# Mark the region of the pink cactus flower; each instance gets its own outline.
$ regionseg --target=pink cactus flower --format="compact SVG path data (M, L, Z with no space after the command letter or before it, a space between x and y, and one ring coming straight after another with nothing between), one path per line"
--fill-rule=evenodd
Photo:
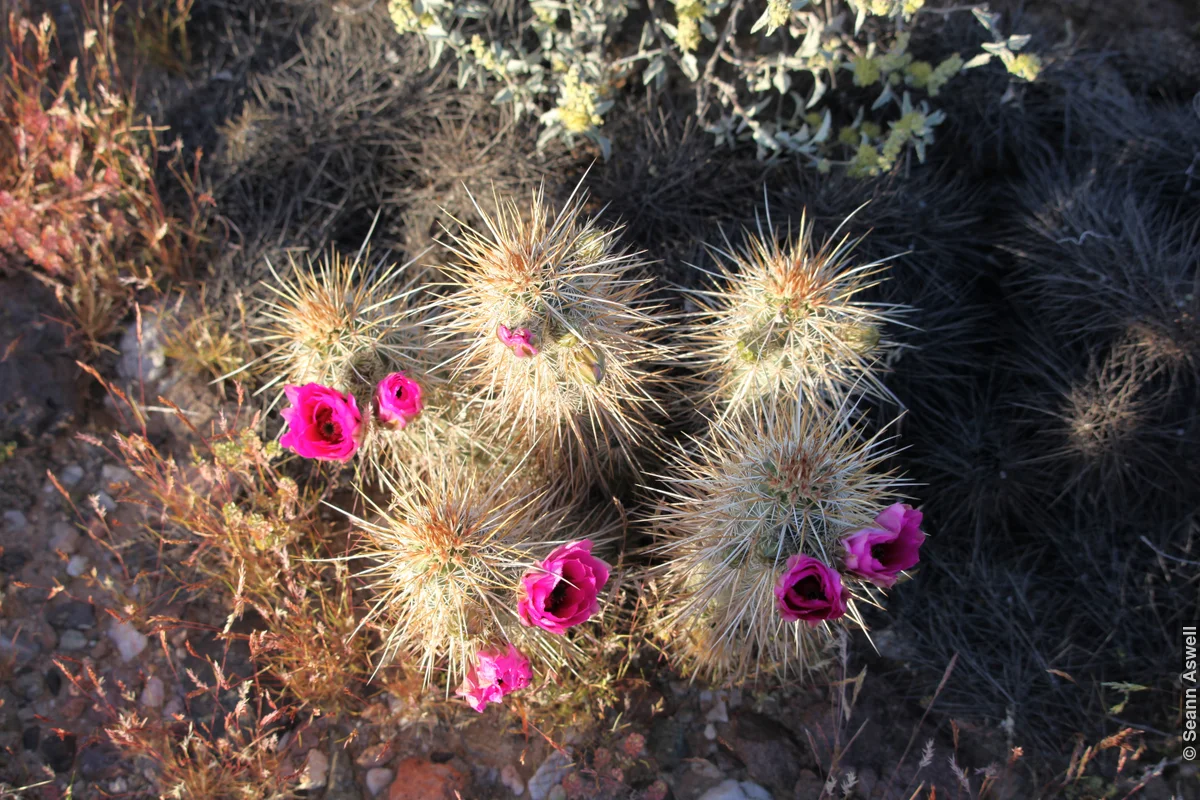
M591 555L593 543L589 540L578 540L558 547L534 570L527 573L522 579L523 595L518 604L519 618L523 625L540 627L554 634L563 634L569 627L583 623L599 610L598 593L609 579L609 566L603 561Z
M815 627L825 620L833 620L842 617L847 611L848 592L842 583L839 573L819 560L808 555L798 554L790 557L786 563L784 572L779 578L774 589L780 614L786 621L797 621L802 620Z
M463 697L476 712L483 712L489 703L501 703L504 696L527 687L533 678L529 660L509 642L506 652L482 650L477 653L475 666L469 670L463 683L456 692L457 696Z
M533 332L527 328L511 329L501 323L497 330L497 337L505 346L510 348L517 358L535 357L540 351L533 343Z
M402 372L398 371L388 375L378 384L375 395L376 411L377 418L382 425L397 430L402 430L421 413L423 406L421 386Z
M920 530L923 514L905 503L896 503L883 510L875 519L876 527L856 530L841 540L846 551L844 565L847 572L885 588L894 586L900 572L911 568L919 562L919 550L927 535Z
M285 394L292 405L281 412L289 430L280 438L280 444L303 457L326 461L347 462L355 455L365 431L354 397L318 383L310 383L303 386L285 386Z

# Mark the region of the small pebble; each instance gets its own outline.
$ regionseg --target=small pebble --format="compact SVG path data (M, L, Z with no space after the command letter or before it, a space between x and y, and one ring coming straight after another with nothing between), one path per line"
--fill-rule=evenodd
M106 464L102 466L101 475L102 480L105 485L116 483L125 483L130 482L133 478L132 473L126 468L122 466L113 464Z
M21 673L10 682L13 693L28 700L36 700L44 690L44 677L38 672L26 667L26 671Z
M328 758L319 750L314 748L308 752L304 767L300 774L300 781L297 788L301 790L310 790L325 787L329 764Z
M500 773L500 782L511 791L513 795L518 797L524 794L525 789L525 785L518 771L513 765L510 764L503 767Z
M66 487L72 487L78 484L84 478L84 472L82 467L77 464L71 464L64 468L59 477L60 482Z
M115 512L117 508L117 504L115 501L107 492L102 491L97 493L98 503L104 510L110 513Z
M59 637L58 648L65 651L75 651L84 649L88 643L87 637L80 631L73 629L68 629Z
M394 755L391 748L391 742L380 742L364 749L364 751L355 759L355 763L368 769L384 766L390 758Z
M704 730L704 735L707 740L714 741L717 737L717 732L714 724L710 722L706 726Z
M16 509L3 512L4 525L11 531L18 532L24 530L27 524L26 514Z
M771 800L771 795L762 786L746 781L740 782L730 779L710 789L700 796L699 800Z
M140 703L144 706L153 708L157 708L162 705L164 698L164 686L162 681L157 677L152 677L147 680L140 698Z
M68 555L75 553L79 546L82 536L78 529L69 523L60 521L51 526L52 537L50 541L50 547L52 551L60 551Z
M129 663L144 651L148 644L148 638L142 634L129 622L119 623L114 621L108 632L109 637L117 648L124 662Z
M392 770L385 768L373 768L367 771L365 780L368 791L371 796L376 796L386 787L391 783L393 776Z
M46 616L51 625L60 629L73 628L83 630L87 630L95 627L96 621L94 608L89 602L72 600L63 602L47 607Z
M729 720L726 703L724 699L718 699L706 715L706 719L710 722L717 723L727 723Z
M572 769L572 758L570 754L555 750L544 760L528 783L528 787L532 800L549 800L554 796L552 787L562 789L558 785L562 780Z
M81 555L73 555L69 560L66 569L67 573L72 577L80 577L87 570L88 564L88 557Z

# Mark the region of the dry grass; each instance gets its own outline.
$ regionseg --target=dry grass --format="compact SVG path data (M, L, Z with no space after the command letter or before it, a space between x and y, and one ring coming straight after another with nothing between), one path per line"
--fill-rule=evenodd
M353 636L359 621L344 571L327 562L332 544L328 531L317 515L322 490L314 487L302 488L271 465L280 452L277 443L264 444L255 432L261 422L257 414L222 419L209 436L196 431L189 464L181 464L151 442L137 407L116 388L107 386L127 426L141 433L115 433L116 452L136 478L133 497L150 511L147 532L174 555L160 566L171 590L191 597L208 596L224 602L228 614L222 634L228 643L247 635L230 632L249 613L257 630L248 636L251 652L263 670L260 676L293 708L332 713L357 707L369 665L370 640ZM160 619L165 631L177 623Z
M162 169L157 127L138 119L132 85L119 71L112 14L95 6L89 16L78 59L63 66L52 57L56 29L48 16L36 23L13 12L7 20L11 59L7 78L0 86L0 119L5 132L0 138L0 264L26 269L53 287L86 344L96 350L129 309L138 291L161 289L165 280L185 274L200 246L208 198L194 190L195 175L183 172L184 158L178 149L167 167L179 180L191 204L187 219L176 218L166 206L155 184L155 172Z
M214 660L211 664L218 678L212 686L198 682L192 697L197 704L201 698L217 698L223 692L234 691L239 699L237 705L216 724L209 726L186 722L184 718L155 720L120 708L120 700L88 664L75 671L60 661L58 667L80 692L109 714L114 723L106 730L108 738L123 751L148 761L163 800L187 800L200 797L216 800L286 800L297 795L288 787L295 779L278 747L279 735L274 729L283 714L282 709L272 709L251 682L227 680Z

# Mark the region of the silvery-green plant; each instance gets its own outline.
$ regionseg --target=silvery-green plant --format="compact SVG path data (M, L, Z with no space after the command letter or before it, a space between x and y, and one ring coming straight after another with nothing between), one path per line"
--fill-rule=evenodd
M489 3L473 1L455 3L448 0L389 0L388 11L397 32L420 34L428 43L431 66L436 65L448 50L457 61L459 87L475 82L479 87L496 87L493 103L510 105L518 116L536 115L544 126L538 147L559 136L571 144L578 136L595 142L607 159L611 144L600 132L604 114L612 107L612 86L632 64L612 63L605 58L630 5L626 0L536 0L522 5L518 29L505 36L489 36L489 19L499 16ZM523 32L531 31L538 46L528 47Z
M518 115L536 115L543 126L538 147L556 138L592 140L607 159L612 144L600 129L620 87L631 81L664 91L671 75L681 75L694 91L698 115L718 145L754 144L761 158L791 156L826 172L839 165L861 178L891 171L910 151L921 161L945 117L932 103L960 73L998 58L1017 81L1034 81L1042 64L1036 54L1022 51L1031 37L1000 33L1000 17L981 6L972 11L994 40L970 60L955 52L935 63L915 58L909 40L923 18L925 0L836 0L819 4L803 0L671 0L651 7L634 52L616 57L617 36L632 4L624 0L536 0L517 4L504 15L483 2L452 3L447 0L390 0L389 13L398 32L423 36L435 65L449 49L457 60L460 87L473 80L481 87L495 86L494 103L511 105Z

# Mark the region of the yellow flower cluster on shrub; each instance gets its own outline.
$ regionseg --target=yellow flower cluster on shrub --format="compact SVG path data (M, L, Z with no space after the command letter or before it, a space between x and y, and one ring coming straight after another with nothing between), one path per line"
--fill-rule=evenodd
M579 68L571 68L564 78L561 92L558 103L558 115L567 131L574 133L581 133L601 124L602 119L596 112L596 101L599 95L596 86L581 79Z

